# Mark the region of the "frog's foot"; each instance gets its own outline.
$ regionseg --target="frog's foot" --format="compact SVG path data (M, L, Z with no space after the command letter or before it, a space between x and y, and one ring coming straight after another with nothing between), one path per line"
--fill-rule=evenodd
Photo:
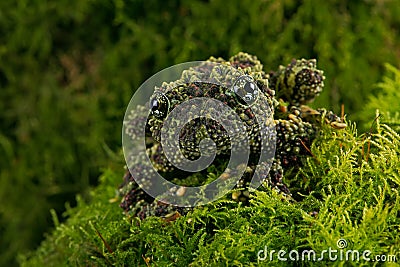
M335 129L343 129L347 127L347 125L342 118L337 115L332 111L322 108L314 109L310 107L305 105L301 105L300 107L292 106L290 109L291 114L293 114L298 117L301 117L303 121L306 121L315 125L316 126L322 126L322 124L326 124L330 126Z
M152 177L156 177L158 171L168 171L172 169L167 163L168 162L164 155L160 153L160 149L158 145L154 145L150 148L148 148L146 152L135 155L131 155L129 170L125 175L122 183L119 188L119 195L123 197L122 201L120 204L121 208L126 212L136 214L139 208L145 204L153 201L152 197L146 193L146 188L150 189L152 186Z
M136 216L142 220L148 217L153 216L161 217L168 221L173 220L175 220L177 217L186 215L189 211L193 210L193 208L187 207L181 207L168 204L165 203L161 201L154 201L151 203L147 203L141 206L141 207Z
M153 198L140 188L134 179L130 171L127 171L124 177L124 182L120 185L119 189L119 193L122 197L122 202L121 200L120 206L125 212L136 215L139 210L140 210L142 206L152 202Z
M232 194L232 199L238 202L242 202L247 203L250 197L250 193L249 189L250 183L254 176L255 175L259 176L262 180L261 188L264 190L274 190L282 194L287 196L291 196L291 192L283 180L284 178L284 171L282 166L280 160L275 158L270 166L263 164L258 166L248 166L245 172L242 177L237 184L236 189ZM256 175L255 172L256 168L257 170Z

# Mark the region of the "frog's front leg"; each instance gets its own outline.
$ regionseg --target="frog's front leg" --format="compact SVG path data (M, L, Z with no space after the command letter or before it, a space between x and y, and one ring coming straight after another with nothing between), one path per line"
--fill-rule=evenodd
M241 178L238 182L235 189L232 193L232 199L239 202L248 202L250 196L250 192L249 188L252 180L255 176L263 181L262 182L260 189L267 190L275 190L280 193L287 196L291 195L290 191L286 184L283 182L284 178L284 172L281 164L280 159L275 158L272 160L272 164L259 164L257 165L251 164L247 166L246 170Z
M134 156L132 155L135 159L129 168L124 177L123 183L119 186L119 195L122 196L122 200L120 206L124 211L130 214L136 214L140 210L142 206L153 201L153 198L148 194L140 187L138 183L146 184L151 187L151 180L146 179L154 174L155 170L147 165L142 163L146 162L145 161L146 153L142 153Z
M144 152L142 152L137 155L131 155L131 157L129 169L125 175L123 183L119 186L119 193L123 198L120 205L126 212L136 214L146 205L153 202L154 198L145 192L139 185L150 187L152 186L152 179L149 177L154 177L157 172L172 172L174 169L167 159L162 151L161 144L155 143Z

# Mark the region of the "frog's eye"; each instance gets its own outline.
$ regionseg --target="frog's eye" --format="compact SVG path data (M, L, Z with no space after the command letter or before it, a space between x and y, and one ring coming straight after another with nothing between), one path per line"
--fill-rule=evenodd
M247 75L243 75L238 78L235 82L233 86L233 91L239 103L243 104L248 106L253 104L257 99L258 97L259 91L257 86L256 83L252 77Z
M161 93L156 93L154 97L151 98L150 103L151 114L160 119L165 118L169 112L170 104L168 97Z

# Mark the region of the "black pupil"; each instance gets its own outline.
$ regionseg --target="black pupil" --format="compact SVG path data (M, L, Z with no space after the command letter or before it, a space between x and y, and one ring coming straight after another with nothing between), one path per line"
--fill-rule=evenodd
M246 82L245 86L244 87L245 91L251 93L253 93L255 89L254 88L254 84L250 82Z

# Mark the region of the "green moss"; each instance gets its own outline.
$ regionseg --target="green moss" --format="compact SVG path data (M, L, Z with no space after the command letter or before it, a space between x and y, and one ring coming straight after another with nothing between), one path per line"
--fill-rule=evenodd
M371 127L371 122L376 115L380 115L380 120L388 124L398 130L400 129L398 122L400 114L400 102L397 100L400 99L400 70L393 66L389 64L385 64L386 73L385 76L381 82L377 83L375 87L379 90L379 94L375 95L369 95L368 100L362 111L362 120L367 128ZM376 111L379 111L379 114L376 114Z
M318 253L329 247L337 249L337 240L344 239L349 243L348 249L363 251L370 250L373 256L379 254L399 256L400 228L400 198L399 194L400 178L397 171L400 167L400 141L399 134L388 126L378 121L378 126L370 136L358 135L354 124L347 129L339 132L326 129L312 145L313 158L309 158L307 164L297 175L298 187L304 191L301 201L289 201L273 191L258 191L252 197L248 206L225 200L221 200L197 209L173 222L168 222L156 217L150 217L144 221L124 216L118 206L118 202L110 201L115 195L116 184L121 180L121 174L110 170L104 172L101 178L101 185L92 192L92 199L88 204L78 199L78 206L67 211L69 218L66 223L58 225L55 231L50 234L38 250L21 258L22 266L66 266L71 265L84 266L88 265L103 266L145 266L147 261L152 266L249 266L268 264L269 260L258 262L257 252L265 247L277 250L314 250ZM353 266L369 265L361 260L357 262L326 262L325 264ZM286 262L278 262L275 256L274 265L286 266ZM363 148L369 141L371 150L363 152ZM306 266L318 263L304 262Z

